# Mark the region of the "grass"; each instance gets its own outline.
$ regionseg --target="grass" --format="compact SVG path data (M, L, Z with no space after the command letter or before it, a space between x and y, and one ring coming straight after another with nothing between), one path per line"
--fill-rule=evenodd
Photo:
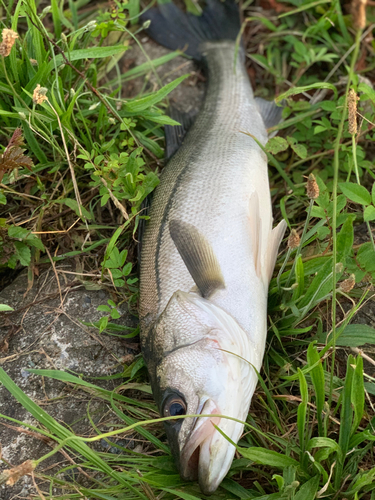
M364 77L374 79L373 46L367 37L375 18L368 8L367 22L357 4L354 18L343 12L339 2L293 0L272 5L276 11L245 2L243 34L250 65L249 73L259 96L287 100L279 135L267 143L275 220L285 218L293 234L279 257L269 293L269 335L263 370L231 471L212 499L375 499L375 471L373 454L375 381L364 368L361 346L375 341L375 330L370 326L350 323L359 309L374 297L375 255L372 228L375 220L375 192L373 158L375 92ZM134 236L142 216L141 203L156 186L163 155L163 124L174 124L165 114L165 97L183 78L131 100L120 91L125 81L148 73L177 54L168 55L121 74L119 60L138 35L139 2L115 3L109 11L81 0L69 2L69 10L54 0L45 10L32 0L3 4L2 28L12 28L19 35L8 55L0 57L0 111L2 134L2 158L0 164L0 271L28 267L30 287L38 265L84 255L87 269L100 273L102 286L110 287L118 298L101 306L104 316L96 325L99 331L127 335L110 320L118 318L116 304L126 301L135 312L138 298ZM0 478L0 482L30 471L46 485L37 497L59 499L90 498L107 499L154 498L195 500L203 497L196 484L181 482L165 441L165 435L150 393L142 358L138 358L120 374L126 381L113 392L63 371L30 370L40 376L48 376L76 386L85 395L105 401L111 407L114 430L108 432L92 423L91 438L76 436L31 401L0 367L0 381L39 423L35 428L18 423L50 439L57 446L46 456ZM63 448L74 462L58 472L81 470L79 477L41 474L39 465ZM142 453L124 446L124 439L136 435L145 445ZM348 98L351 89L360 96L357 112L350 107L348 124ZM355 233L362 226L368 233L368 241L359 245ZM124 385L138 390L130 398L121 394ZM107 452L97 450L91 443L105 440ZM306 192L307 177L314 192ZM17 128L21 128L24 146L20 141Z

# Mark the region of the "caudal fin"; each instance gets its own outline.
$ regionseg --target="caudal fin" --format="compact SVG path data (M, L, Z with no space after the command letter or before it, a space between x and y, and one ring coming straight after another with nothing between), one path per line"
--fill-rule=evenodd
M201 16L196 16L190 13L185 13L172 3L164 3L155 8L149 10L144 13L141 18L142 22L149 21L151 22L149 27L146 31L156 42L172 50L183 49L185 53L197 60L201 60L202 56L200 50L201 43L208 40L236 40L240 29L240 23L239 12L237 7L233 0L227 0L223 3L219 0L207 0L205 8Z

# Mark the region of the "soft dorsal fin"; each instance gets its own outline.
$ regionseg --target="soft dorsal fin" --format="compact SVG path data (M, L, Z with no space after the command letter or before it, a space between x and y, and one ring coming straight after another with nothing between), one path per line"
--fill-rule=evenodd
M267 288L272 275L278 253L278 249L284 235L286 224L284 219L272 230L272 219L267 221L262 219L260 212L260 204L258 194L254 191L250 197L249 209L250 227L254 264L257 276L262 279ZM264 239L263 231L267 231L267 237Z
M180 125L166 125L165 128L166 145L165 152L165 158L168 160L174 155L181 145L184 139L194 120L196 113L194 112L186 113L182 112L175 108L171 106L170 109L169 114L172 119L180 123Z
M137 235L138 242L137 248L138 264L138 269L140 269L142 250L142 245L146 224L146 220L143 218L138 218L138 237ZM140 216L148 216L149 214L151 204L153 196L153 192L151 192L143 201L141 205Z
M225 284L218 261L211 246L204 236L192 225L183 221L171 220L169 224L170 233L178 251L198 288L201 294L205 298L210 297L213 293L219 289L225 288Z
M261 115L266 128L270 128L276 126L280 122L282 117L283 107L277 106L274 101L268 101L260 97L256 97L255 100L258 109Z

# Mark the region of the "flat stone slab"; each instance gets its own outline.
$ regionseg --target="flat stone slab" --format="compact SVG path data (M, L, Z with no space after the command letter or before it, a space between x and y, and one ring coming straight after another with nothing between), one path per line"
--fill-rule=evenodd
M43 271L30 291L25 295L28 286L27 275L23 273L9 286L0 293L0 303L10 305L16 312L0 314L0 365L20 388L35 402L60 423L69 427L80 436L92 427L87 418L87 404L90 399L90 415L94 415L94 420L97 424L106 410L106 404L92 396L85 398L68 385L59 381L29 373L28 369L47 369L68 370L86 377L100 377L122 372L124 364L129 364L139 352L138 340L130 340L99 333L97 329L85 326L80 321L93 322L99 320L103 313L96 310L99 305L107 304L110 294L103 290L89 290L71 274L65 273L72 267L62 264L56 264L56 271L59 278L60 290L57 284L57 278L52 268ZM2 460L11 465L0 462L0 471L16 466L29 459L37 459L52 450L47 444L16 424L0 417L0 439ZM0 413L32 425L38 425L34 418L26 411L4 387L0 385ZM0 486L0 499L6 500L29 495L33 490L30 476L26 476L13 487ZM123 308L121 317L116 323L133 327L137 326L137 320ZM52 459L43 463L38 471L46 468L58 460L60 468L62 455L57 453ZM112 391L119 383L119 379L112 381L100 381L100 386Z

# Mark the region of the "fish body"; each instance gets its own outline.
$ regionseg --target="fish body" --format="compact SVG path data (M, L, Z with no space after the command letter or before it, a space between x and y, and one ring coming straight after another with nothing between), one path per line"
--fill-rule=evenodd
M199 54L208 70L208 87L204 104L181 146L166 165L155 193L143 241L140 282L140 309L142 349L149 371L153 392L162 416L190 414L226 415L242 422L218 417L185 418L166 423L169 442L179 464L181 475L187 479L198 479L203 492L210 493L216 489L229 469L236 449L211 425L216 423L232 441L237 442L241 435L257 380L256 371L260 370L266 341L267 293L279 243L284 231L284 223L272 230L272 214L266 156L255 140L264 145L268 138L265 122L259 110L244 65L242 52L237 49L235 40L202 40L199 45Z

